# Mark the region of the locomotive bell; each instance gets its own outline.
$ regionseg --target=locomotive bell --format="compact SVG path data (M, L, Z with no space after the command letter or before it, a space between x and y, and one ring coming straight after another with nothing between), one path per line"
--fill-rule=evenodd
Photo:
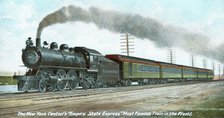
M63 51L68 51L69 50L69 46L66 44L61 44L60 46L60 50Z

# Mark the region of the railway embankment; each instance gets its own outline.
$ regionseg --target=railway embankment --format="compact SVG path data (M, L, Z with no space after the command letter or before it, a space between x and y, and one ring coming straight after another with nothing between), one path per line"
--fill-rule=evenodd
M189 84L175 84L153 85L138 86L120 87L89 89L86 90L84 89L74 91L54 92L41 93L37 92L25 93L16 93L2 94L0 97L0 115L4 117L21 117L25 116L30 117L55 117L55 116L68 118L75 117L109 117L153 117L151 116L160 117L192 117L194 118L199 117L208 118L215 117L219 117L223 116L223 101L224 81L211 81L213 82L208 82Z

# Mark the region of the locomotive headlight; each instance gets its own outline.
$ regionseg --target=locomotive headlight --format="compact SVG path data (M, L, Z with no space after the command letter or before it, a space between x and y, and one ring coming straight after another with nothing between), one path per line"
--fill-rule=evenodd
M25 59L28 64L32 65L36 64L39 58L39 57L36 51L32 50L33 51L28 51L26 54L26 55Z

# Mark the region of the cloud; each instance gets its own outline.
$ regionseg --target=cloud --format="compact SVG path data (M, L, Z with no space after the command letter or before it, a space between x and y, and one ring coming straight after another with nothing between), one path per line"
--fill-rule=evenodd
M30 3L31 4L21 4L19 5L17 4L13 1L9 1L2 5L3 9L4 7L4 13L6 16L11 18L18 22L25 21L32 17L34 14L33 15L34 9L33 11L34 6Z

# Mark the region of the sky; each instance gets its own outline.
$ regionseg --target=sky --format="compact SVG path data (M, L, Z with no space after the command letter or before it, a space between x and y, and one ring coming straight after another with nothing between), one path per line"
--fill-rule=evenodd
M165 25L183 28L191 32L203 34L211 39L211 45L218 45L224 42L224 0L53 0L55 1L47 0L0 0L0 71L7 71L12 72L24 71L27 69L21 65L23 65L21 58L22 50L25 46L25 42L29 36L35 39L37 27L40 21L47 15L63 7L64 6L73 5L87 9L93 6L105 10L109 10L136 15L136 14L146 18L151 18ZM121 54L120 45L121 34L109 31L105 29L100 29L92 23L74 22L69 22L69 23L53 25L46 28L44 30L41 37L42 41L52 42L54 41L60 44L65 43L72 47L79 46L83 46L97 50L103 54ZM158 47L151 41L147 39L141 39L134 37L135 46L135 53L131 54L133 56L167 62L167 48ZM177 47L172 48L175 52L175 63L183 65L191 65L190 56L191 54ZM212 69L212 64L213 60L199 55L195 55L195 66L199 67L203 67L203 59L206 59L208 69ZM214 59L215 65L215 73L218 73L218 66L220 63L222 71L224 65Z

